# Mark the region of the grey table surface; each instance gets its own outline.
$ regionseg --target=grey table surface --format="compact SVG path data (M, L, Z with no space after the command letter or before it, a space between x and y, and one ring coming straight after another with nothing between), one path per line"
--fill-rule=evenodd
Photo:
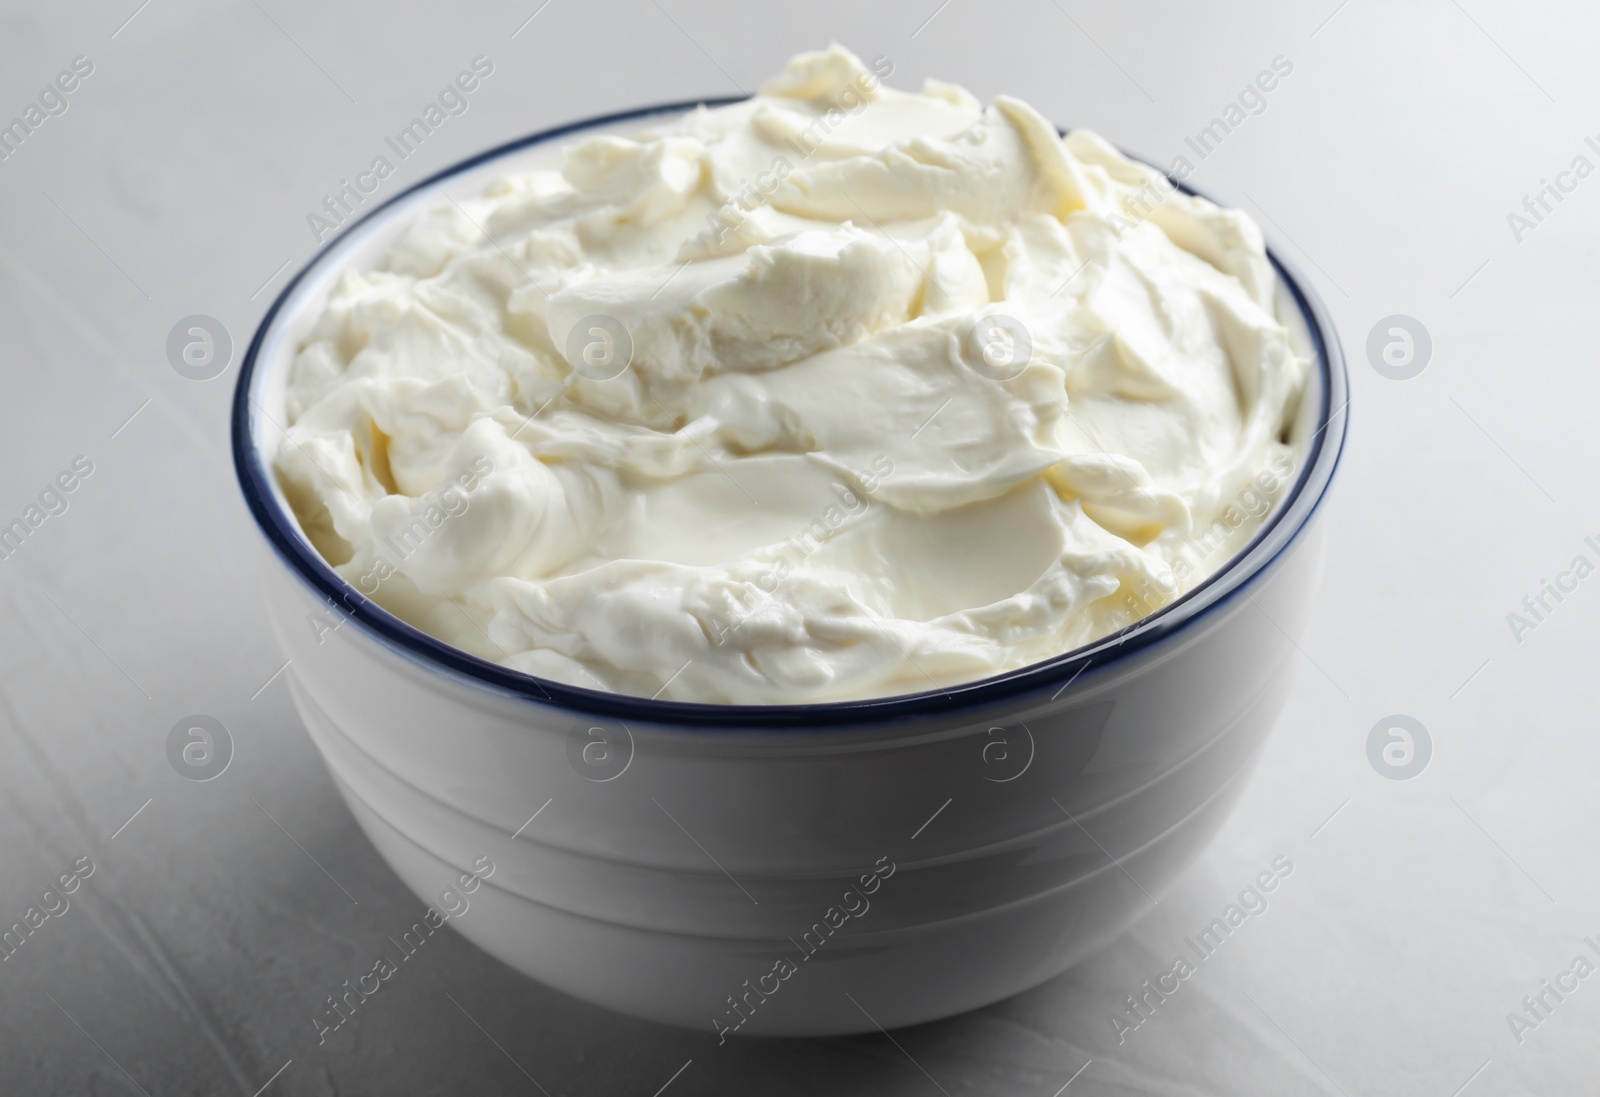
M1508 1018L1600 941L1595 653L1600 581L1567 570L1600 531L1594 428L1600 141L1593 53L1600 13L1575 3L1458 2L1169 5L1040 0L742 5L673 0L314 4L308 0L89 0L0 10L0 121L21 115L72 58L94 70L0 165L0 524L21 516L78 457L93 469L0 568L0 923L40 923L0 968L0 1094L657 1094L1118 1094L1585 1094L1600 1086L1600 988L1583 981L1521 1032ZM316 249L306 217L477 54L493 59L493 78L384 185L391 192L477 150L564 121L654 102L751 90L790 54L834 40L893 62L900 87L935 75L987 97L1010 92L1160 163L1188 155L1195 184L1257 216L1273 243L1307 270L1336 317L1353 369L1352 442L1330 507L1326 583L1293 695L1245 799L1204 859L1121 941L1083 966L996 1007L885 1037L729 1043L609 1015L517 976L452 933L323 1046L312 1012L418 905L358 832L293 713L261 604L258 546L227 457L227 408L238 363L206 383L180 377L166 359L167 332L190 313L218 317L240 348L291 271ZM1295 866L1269 903L1140 1027L1119 1037L1108 1018L1277 856ZM194 712L225 723L237 753L222 778L198 784L168 764L167 731ZM1422 774L1399 782L1368 759L1369 730L1396 713L1422 722L1433 746ZM1369 365L1368 332L1401 313L1432 337L1425 370L1402 383ZM1294 70L1203 158L1192 140L1280 54ZM1562 573L1576 585L1529 629L1507 619ZM64 911L36 915L46 889L90 863Z

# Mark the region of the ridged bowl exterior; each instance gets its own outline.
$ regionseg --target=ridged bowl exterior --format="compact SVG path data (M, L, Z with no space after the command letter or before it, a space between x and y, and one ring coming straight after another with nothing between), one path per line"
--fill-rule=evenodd
M588 780L570 759L571 712L474 688L394 652L355 626L326 631L327 606L275 560L267 570L271 616L288 658L293 700L355 817L393 869L431 904L486 858L496 867L450 924L483 948L541 982L625 1013L693 1028L738 1020L727 1002L788 956L798 970L750 1011L741 1033L821 1035L928 1021L998 1000L1050 978L1115 937L1155 901L1208 842L1237 798L1288 692L1320 571L1321 531L1313 527L1222 607L1132 658L1082 672L1060 695L1022 695L973 715L797 734L754 727L695 731L628 721L633 760L616 779ZM1031 732L1032 763L1011 781L990 780L990 727ZM833 931L848 891L858 912ZM860 880L880 870L870 895Z

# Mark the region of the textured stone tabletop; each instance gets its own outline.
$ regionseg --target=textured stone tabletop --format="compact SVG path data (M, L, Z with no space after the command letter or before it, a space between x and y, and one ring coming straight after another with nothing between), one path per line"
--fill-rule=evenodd
M1095 5L1078 0L757 6L674 0L315 4L302 0L91 0L0 11L0 121L24 120L0 136L0 521L29 527L0 557L0 925L28 927L0 948L0 1094L763 1094L1239 1094L1583 1094L1600 1082L1600 952L1600 738L1596 738L1600 512L1595 462L1600 103L1592 59L1600 12L1574 3ZM1186 156L1198 187L1248 211L1311 279L1336 316L1354 375L1350 448L1330 505L1326 582L1293 695L1243 802L1207 855L1122 941L1076 970L991 1009L886 1036L791 1042L717 1040L618 1017L540 987L443 931L325 1044L311 1018L420 908L358 831L292 711L256 581L259 541L233 483L226 417L240 351L284 281L318 246L314 214L475 56L492 60L493 74L380 184L388 195L472 152L554 124L633 106L750 90L792 54L833 40L893 63L901 87L932 76L1023 99L1163 165ZM194 381L169 362L167 333L193 314L216 318L235 349L222 375ZM1125 1004L1216 918L1236 919L1226 943L1136 1025ZM197 713L226 727L233 758L213 781L168 758L168 730ZM1420 724L1407 781L1368 739L1398 715ZM1239 894L1273 864L1291 866L1264 905ZM1242 94L1279 57L1291 68L1267 96Z

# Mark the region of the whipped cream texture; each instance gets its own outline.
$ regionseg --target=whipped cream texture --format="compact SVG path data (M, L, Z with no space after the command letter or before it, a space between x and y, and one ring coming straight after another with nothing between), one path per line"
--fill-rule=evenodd
M1257 530L1299 463L1292 428L1310 370L1303 342L1280 321L1275 276L1250 218L1177 191L1166 178L1081 129L1064 138L1028 104L1002 96L986 109L964 89L930 80L919 94L887 89L876 69L839 47L798 57L750 100L568 145L548 168L505 175L475 199L444 200L406 226L377 267L343 273L293 362L275 472L305 532L340 575L394 614L461 649L550 680L681 702L796 703L921 692L1046 660L1113 632L1191 590Z

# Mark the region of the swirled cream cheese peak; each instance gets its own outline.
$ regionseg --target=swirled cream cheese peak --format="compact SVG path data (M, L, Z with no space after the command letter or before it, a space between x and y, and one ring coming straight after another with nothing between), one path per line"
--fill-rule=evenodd
M791 703L907 693L968 681L1052 657L1117 630L1199 583L1251 535L1294 477L1292 425L1309 370L1302 345L1280 321L1260 230L1247 216L1186 195L1087 131L1065 137L1026 103L1002 97L986 108L960 87L930 81L919 94L887 89L877 68L837 47L796 58L752 100L566 146L551 168L502 177L477 198L441 203L406 226L378 266L343 274L293 362L277 475L305 531L328 561L367 596L447 643L548 679L647 697L725 703Z

